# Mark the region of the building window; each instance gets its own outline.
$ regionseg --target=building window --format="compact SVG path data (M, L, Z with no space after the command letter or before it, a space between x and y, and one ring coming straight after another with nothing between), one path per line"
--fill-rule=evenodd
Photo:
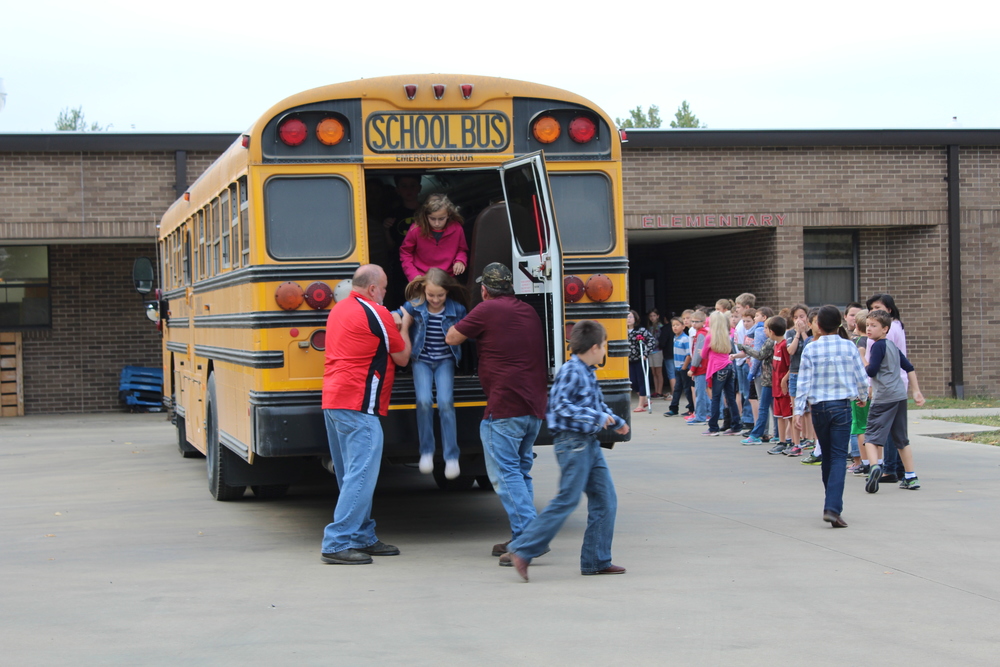
M51 327L51 313L48 256L48 246L0 246L0 330L16 330L47 327Z
M818 230L803 232L805 281L805 302L813 307L831 304L842 308L851 302L857 300L857 237L855 232Z

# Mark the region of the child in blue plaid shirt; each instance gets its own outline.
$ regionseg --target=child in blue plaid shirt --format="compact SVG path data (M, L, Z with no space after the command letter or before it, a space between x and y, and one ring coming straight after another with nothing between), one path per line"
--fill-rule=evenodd
M528 580L527 568L531 560L548 551L550 543L579 502L582 492L588 496L588 520L581 553L581 573L585 575L625 573L625 568L611 564L611 547L617 508L617 499L611 476L596 436L605 427L623 435L629 432L629 425L605 404L595 373L596 366L606 356L607 332L600 323L584 319L574 325L570 338L571 358L560 368L550 393L547 411L547 424L554 437L554 447L561 474L558 494L549 504L508 547L509 560L524 580Z

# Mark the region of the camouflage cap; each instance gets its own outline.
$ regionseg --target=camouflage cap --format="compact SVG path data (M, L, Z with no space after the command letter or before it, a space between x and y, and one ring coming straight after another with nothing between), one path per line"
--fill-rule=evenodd
M498 262L494 262L485 267L481 276L475 280L489 288L503 290L511 288L513 278L510 269L503 264Z

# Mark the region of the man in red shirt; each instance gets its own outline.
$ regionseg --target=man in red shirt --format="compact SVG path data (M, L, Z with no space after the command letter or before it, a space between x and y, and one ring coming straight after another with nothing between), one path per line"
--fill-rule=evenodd
M370 517L373 495L379 472L384 435L378 418L387 414L396 365L406 366L410 355L410 339L407 330L413 319L405 313L401 330L397 330L391 314L381 305L386 293L387 276L381 267L370 264L359 267L353 276L351 292L331 309L327 324L325 363L322 404L332 459L340 492L332 522L326 526L322 544L322 561L334 564L366 564L372 562L372 556L399 555L399 549L380 541L375 534L375 523Z
M493 263L486 266L480 279L483 301L447 332L446 343L457 346L469 338L477 339L480 380L487 398L487 404L480 431L487 470L491 482L508 514L513 539L518 537L535 516L531 471L533 460L533 445L545 417L547 398L546 346L541 320L533 308L513 295L511 270L501 263ZM502 556L510 540L493 546L493 556Z

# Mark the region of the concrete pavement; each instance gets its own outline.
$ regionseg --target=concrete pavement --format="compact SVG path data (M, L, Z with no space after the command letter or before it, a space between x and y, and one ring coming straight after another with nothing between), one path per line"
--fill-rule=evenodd
M614 562L629 568L625 576L581 577L578 558L586 514L582 502L546 555L532 563L527 585L488 554L492 543L508 538L505 513L491 492L444 493L411 468L384 468L373 512L381 538L402 548L402 556L378 559L371 566L329 566L319 562L320 536L336 501L328 488L298 488L283 500L218 503L209 496L203 460L185 460L177 453L173 429L160 415L33 416L0 420L0 654L4 665L177 664L507 664L836 665L869 663L919 665L995 665L1000 657L1000 573L1000 448L918 435L978 429L910 416L921 491L903 491L888 483L875 495L864 494L862 479L848 475L844 517L851 527L836 531L823 522L820 468L742 445L736 437L700 437L702 428L659 416L667 405L657 400L655 414L635 414L633 441L606 452L620 497ZM555 492L558 470L550 448L539 447L536 468L536 503L541 509Z

